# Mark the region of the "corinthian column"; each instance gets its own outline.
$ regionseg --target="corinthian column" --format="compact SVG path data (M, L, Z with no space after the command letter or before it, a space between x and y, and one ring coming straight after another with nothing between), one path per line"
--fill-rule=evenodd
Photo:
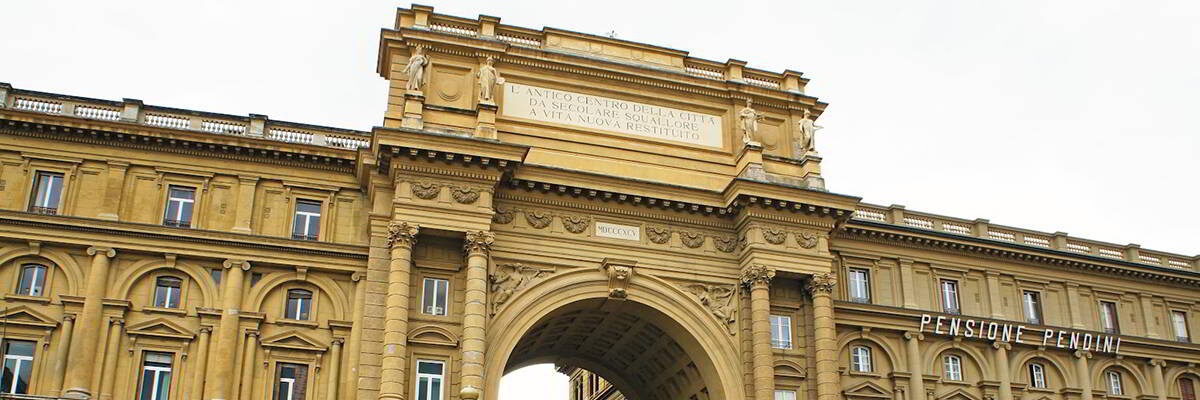
M86 253L94 257L88 274L84 303L76 327L79 332L77 340L72 342L70 352L71 359L66 376L64 397L75 399L91 399L92 393L89 387L96 367L95 360L100 339L103 316L103 298L107 287L110 259L116 255L115 249L100 247L89 247Z
M835 323L833 312L832 293L837 284L836 275L832 273L814 274L808 283L808 290L812 298L815 355L817 376L817 391L819 400L838 400L840 393L839 374L837 368L837 347Z
M748 287L751 297L752 358L753 376L753 384L756 400L765 400L772 399L774 395L774 376L773 357L770 343L771 335L770 331L769 314L770 301L769 296L769 284L775 274L775 270L761 265L753 265L744 270L741 279L744 286Z
M1000 385L998 390L999 400L1013 400L1011 388L1011 381L1008 352L1011 348L1011 344L1004 342L997 341L993 343L995 359L995 366L996 375Z
M1092 357L1091 353L1086 351L1079 350L1074 352L1075 359L1075 366L1077 377L1077 381L1082 391L1081 400L1092 400L1093 396L1092 391L1092 384L1088 364L1088 359Z
M388 280L388 290L386 298L384 345L382 360L380 399L403 399L405 395L404 385L406 361L406 348L408 329L407 325L409 310L409 294L412 248L416 241L419 227L413 224L393 221L388 227L389 231L388 240L391 251Z
M488 256L491 246L494 241L494 234L486 231L468 231L464 246L467 260L465 301L464 310L464 329L462 335L462 387L460 394L461 399L473 400L481 397L484 389L483 371L486 325L486 303Z
M909 400L925 400L923 361L922 355L919 350L919 341L923 339L923 335L918 332L906 332L904 336L906 340L906 358L908 362L909 382Z
M236 363L235 357L239 346L238 340L239 308L242 302L244 272L250 268L249 262L241 260L228 260L223 263L226 272L223 278L224 286L221 293L223 310L216 334L217 338L216 351L211 362L215 367L208 392L213 400L225 400L230 398L233 384L232 374Z

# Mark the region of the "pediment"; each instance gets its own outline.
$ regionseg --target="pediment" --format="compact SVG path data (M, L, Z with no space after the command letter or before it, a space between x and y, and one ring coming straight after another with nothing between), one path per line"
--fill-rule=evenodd
M325 351L327 347L314 338L297 331L288 331L269 337L263 339L261 343L263 347L279 348L297 350L321 352Z
M891 391L875 383L868 381L844 390L843 391L844 396L850 398L875 399L890 399L892 396Z
M980 400L979 397L963 389L959 388L945 393L937 397L938 400Z
M774 367L774 372L776 376L798 378L805 378L806 376L805 368L797 363L787 360L776 360Z
M52 328L57 326L59 322L42 313L27 306L23 305L15 307L9 308L0 313L0 318L2 318L6 324L12 324Z
M126 329L128 334L132 335L149 336L174 339L190 340L195 337L194 332L173 321L162 318L158 318L128 326Z
M457 338L452 332L440 327L431 325L418 328L412 331L409 336L409 342L423 344L443 346L453 347L457 347L459 342Z

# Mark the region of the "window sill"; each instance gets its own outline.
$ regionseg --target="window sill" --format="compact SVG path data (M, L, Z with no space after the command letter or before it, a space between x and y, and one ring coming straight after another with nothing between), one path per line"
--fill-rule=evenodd
M1032 392L1037 392L1049 394L1054 394L1059 392L1055 390L1050 388L1041 388L1035 387L1031 385L1027 385L1025 390Z
M845 374L851 376L863 377L878 378L882 378L881 374L873 372L863 372L850 370Z
M317 328L319 325L319 323L315 321L305 320L300 320L281 318L274 321L278 324L285 325L289 325L302 327L313 328Z
M938 381L943 384L962 386L967 387L973 385L964 380L951 380L943 377Z
M52 303L50 297L38 296L34 296L14 294L7 294L3 296L3 300L10 301L25 302L32 303L43 304L43 305Z
M170 308L158 307L146 306L148 307L143 307L141 311L151 313L160 313L165 314L178 315L182 316L187 315L187 311L183 309L179 308Z

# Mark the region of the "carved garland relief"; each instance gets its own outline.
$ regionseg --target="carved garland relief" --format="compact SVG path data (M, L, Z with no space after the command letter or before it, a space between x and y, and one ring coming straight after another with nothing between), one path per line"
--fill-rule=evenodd
M441 186L440 184L432 182L415 181L411 183L412 191L415 196L421 199L433 199L437 197L440 192Z

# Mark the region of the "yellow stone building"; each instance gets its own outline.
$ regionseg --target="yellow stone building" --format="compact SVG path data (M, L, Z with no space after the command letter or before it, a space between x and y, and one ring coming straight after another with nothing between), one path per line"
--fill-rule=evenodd
M152 400L494 399L503 373L531 364L554 363L578 383L598 382L572 398L747 399L1012 400L1068 399L1195 400L1200 348L1194 335L1200 307L1200 258L1023 229L874 205L826 190L813 137L824 103L805 93L806 78L798 72L760 71L739 60L717 62L690 57L685 51L550 28L538 30L505 25L497 17L458 18L417 6L397 11L395 27L380 34L378 73L391 84L382 125L367 132L150 105L137 100L109 101L0 86L0 317L4 370L0 390L10 396Z

